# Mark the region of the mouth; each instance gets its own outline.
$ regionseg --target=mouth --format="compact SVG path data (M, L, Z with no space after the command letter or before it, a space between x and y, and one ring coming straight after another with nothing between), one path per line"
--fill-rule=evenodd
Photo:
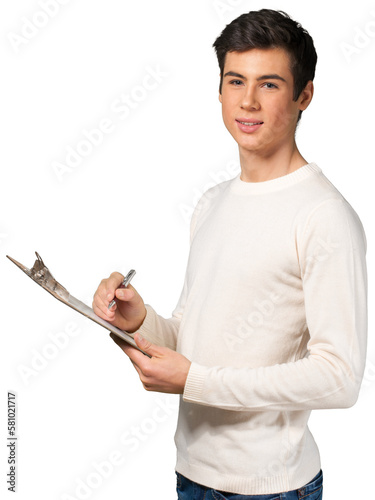
M235 120L239 123L246 126L251 126L260 125L264 123L265 122L258 121L260 122L248 122L237 120Z
M261 121L249 120L241 120L237 119L235 120L236 122L238 127L241 131L245 133L250 134L257 131L257 130L265 123Z

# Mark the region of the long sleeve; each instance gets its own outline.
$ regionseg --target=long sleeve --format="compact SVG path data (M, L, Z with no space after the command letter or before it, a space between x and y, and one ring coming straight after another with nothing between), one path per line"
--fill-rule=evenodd
M186 299L186 284L184 284L183 290L182 290L179 301L170 318L165 318L157 313L150 304L145 304L146 309L147 311L145 319L138 331L144 338L157 345L167 347L173 350L176 350L177 340L178 333L184 308L184 304ZM130 335L134 336L135 332Z
M184 401L230 410L280 410L306 410L328 408L343 408L352 406L357 400L365 364L367 337L367 281L365 255L366 251L366 240L360 220L349 204L343 199L334 197L319 204L307 217L304 226L296 236L296 245L301 273L306 321L305 333L309 336L306 355L302 358L290 362L255 368L239 367L206 366L193 362L188 377L183 396Z

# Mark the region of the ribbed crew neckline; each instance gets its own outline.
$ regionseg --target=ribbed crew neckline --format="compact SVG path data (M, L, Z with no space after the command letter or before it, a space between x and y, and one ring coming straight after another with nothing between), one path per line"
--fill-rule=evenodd
M259 182L247 182L240 179L241 173L240 173L232 180L231 191L237 194L265 194L289 187L307 178L313 174L323 173L316 163L312 162L305 165L299 168L293 172L271 180Z

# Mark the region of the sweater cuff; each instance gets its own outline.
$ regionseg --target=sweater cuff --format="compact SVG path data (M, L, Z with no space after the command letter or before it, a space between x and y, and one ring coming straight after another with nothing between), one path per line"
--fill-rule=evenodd
M183 394L183 400L187 402L201 403L202 399L203 390L204 382L206 378L207 368L192 361L187 377Z
M134 337L135 333L139 332L145 339L153 343L154 343L153 337L155 328L154 327L154 317L156 313L153 308L149 305L145 304L146 311L146 315L144 320L139 329L131 333L127 332L130 336Z

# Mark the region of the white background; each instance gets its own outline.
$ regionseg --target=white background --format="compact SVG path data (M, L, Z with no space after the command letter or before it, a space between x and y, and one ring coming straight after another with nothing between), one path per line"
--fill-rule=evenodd
M319 56L313 103L303 115L296 138L301 152L308 161L317 163L359 214L367 233L370 307L368 367L359 399L353 409L314 411L309 424L321 451L325 500L367 498L373 477L375 366L375 348L372 334L373 225L374 202L373 189L375 6L373 2L324 2L324 8L298 1L170 0L149 1L83 0L61 1L47 17L41 6L46 0L2 1L1 6L1 217L0 224L1 320L1 370L1 493L6 492L7 452L6 391L18 393L18 499L174 499L174 443L177 397L144 392L132 365L102 329L61 304L23 275L5 256L10 255L31 268L37 250L56 278L74 295L89 304L100 280L115 270L125 273L132 267L138 272L132 283L161 316L169 317L180 295L189 248L189 223L191 211L201 193L212 184L234 176L238 168L238 148L223 126L218 98L219 71L212 44L226 24L242 13L263 8L283 9L311 33ZM76 150L86 131L97 129L104 119L112 130L73 168L58 177L53 162L66 163L67 147ZM119 113L117 105L123 94L132 96L133 109ZM162 74L151 90L143 87L150 69ZM355 49L349 57L344 55L344 42ZM115 465L105 466L117 451ZM61 348L53 347L53 338L60 339Z

